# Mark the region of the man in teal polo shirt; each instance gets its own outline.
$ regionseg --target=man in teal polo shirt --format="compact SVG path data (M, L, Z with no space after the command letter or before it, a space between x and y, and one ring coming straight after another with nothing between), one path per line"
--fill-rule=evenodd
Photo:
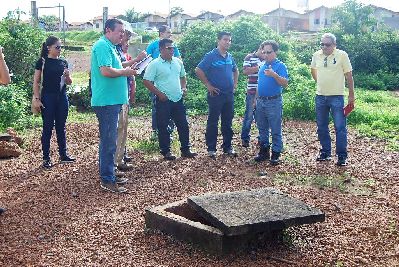
M194 158L197 154L190 151L189 130L185 106L183 102L183 94L186 90L186 74L183 63L179 58L173 57L173 49L174 51L173 41L169 39L164 39L159 42L160 56L152 61L147 68L144 77L144 84L155 96L156 117L158 128L158 136L160 151L166 160L174 160L176 157L170 152L170 134L168 130L168 125L171 118L173 120L177 128L181 145L181 153L182 157Z
M99 168L101 179L101 187L112 192L122 193L128 190L117 185L126 183L127 179L117 178L114 172L114 160L116 148L118 115L121 109L122 105L128 103L128 92L127 88L126 77L135 75L137 72L129 67L123 68L115 46L121 42L124 34L124 29L123 22L117 19L110 19L105 22L104 35L93 45L91 59L91 81L92 95L91 104L95 112L98 119L100 136L99 151Z
M170 27L166 25L162 25L158 28L159 34L159 39L155 40L148 45L146 49L147 54L151 54L152 58L155 59L159 57L160 55L160 51L159 44L160 40L165 39L170 39L172 35ZM158 128L156 118L155 97L156 96L152 93L151 92L152 106L152 122L153 138L157 137L158 132ZM173 51L173 56L176 57L181 58L181 56L177 46L174 46ZM173 132L174 125L172 120L169 124L169 129L168 127L169 132Z

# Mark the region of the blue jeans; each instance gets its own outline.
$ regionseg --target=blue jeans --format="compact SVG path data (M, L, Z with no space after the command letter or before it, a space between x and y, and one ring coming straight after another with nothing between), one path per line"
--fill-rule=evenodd
M281 96L277 98L269 100L265 99L258 98L256 103L256 121L259 132L259 141L262 147L269 147L270 143L269 138L271 132L272 140L272 151L279 152L279 153L283 150L282 131L282 113L283 109L282 102L282 98Z
M248 141L249 143L250 139L251 135L250 136L251 125L254 119L254 103L256 95L254 94L248 94L247 92L246 97L246 106L241 133L241 139L244 141Z
M95 112L98 119L99 125L100 140L99 147L99 169L101 178L103 182L115 182L114 163L115 153L116 151L118 115L121 110L122 105L118 104L117 105L99 106L94 106L93 108Z
M208 103L208 115L206 131L206 143L208 151L216 151L217 140L218 130L218 125L219 117L221 117L221 130L223 138L223 142L222 147L225 152L231 148L232 136L233 138L232 122L234 115L234 96L232 92L228 94L221 94L214 96L210 96L209 93L207 97Z
M171 120L173 120L177 128L180 143L182 152L189 150L190 146L189 139L189 128L186 113L186 109L182 98L178 102L174 102L169 100L165 101L160 101L156 97L156 111L158 130L158 137L160 149L162 155L166 155L170 150L170 133L168 129Z
M322 147L321 151L331 156L331 139L329 131L329 115L331 114L333 119L336 137L336 154L339 156L347 157L347 135L346 118L343 113L344 101L344 96L340 95L330 96L325 96L317 95L315 99L316 105L316 114L317 130L318 138Z
M41 96L41 100L43 104L44 108L41 109L41 113L43 124L43 129L41 138L43 157L44 160L50 160L50 142L52 134L52 131L55 125L58 147L58 151L60 156L66 156L67 152L66 139L66 131L65 127L66 121L68 114L68 110L69 104L67 96L65 92L61 92L57 94L45 93Z
M157 119L156 110L156 96L154 93L150 92L150 95L152 103L151 118L152 116L152 130L154 131L158 131ZM172 133L174 129L174 124L173 120L170 120L168 125L168 129L169 133Z

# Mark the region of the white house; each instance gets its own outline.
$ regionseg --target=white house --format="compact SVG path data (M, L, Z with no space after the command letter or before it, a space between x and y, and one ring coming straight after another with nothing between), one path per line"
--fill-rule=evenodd
M170 17L170 21L171 31L175 33L181 33L183 28L188 25L187 21L193 19L194 17L194 16L184 13L179 13L175 14Z

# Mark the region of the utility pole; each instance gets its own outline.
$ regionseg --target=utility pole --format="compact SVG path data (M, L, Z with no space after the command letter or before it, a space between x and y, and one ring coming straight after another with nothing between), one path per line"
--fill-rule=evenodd
M31 22L32 26L37 24L38 19L38 15L36 5L36 1L31 1Z
M168 21L167 22L169 23L167 23L170 29L171 27L171 17L170 19L171 11L171 7L170 0L169 0L168 9L168 15L167 19Z
M101 28L105 29L105 23L108 18L108 7L103 7L103 27Z
M281 4L280 0L278 0L279 7L278 8L278 18L276 31L278 35L280 31L280 22L281 8Z

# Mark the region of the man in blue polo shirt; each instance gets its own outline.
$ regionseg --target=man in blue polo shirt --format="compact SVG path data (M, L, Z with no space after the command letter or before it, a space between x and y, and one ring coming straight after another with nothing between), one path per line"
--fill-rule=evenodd
M223 139L222 149L225 154L232 156L238 155L234 150L231 143L233 134L232 125L232 120L234 116L234 92L237 86L239 72L235 62L231 54L227 52L231 44L231 33L227 32L219 32L218 35L217 47L206 54L195 70L197 76L204 84L207 88L208 92L207 98L208 102L208 116L206 132L206 141L208 156L212 158L216 158L216 152L218 129L218 125L219 117L221 117L221 128Z
M116 177L114 170L114 160L116 148L118 115L121 110L122 105L128 103L128 93L126 77L135 75L137 72L129 67L123 68L115 46L121 42L124 35L124 29L123 22L117 19L110 19L105 22L104 35L92 46L91 65L91 83L92 93L91 104L95 112L98 119L100 136L99 151L99 165L101 180L101 188L113 192L122 193L128 191L123 187L119 187L118 184L126 183L126 179Z
M269 40L262 43L263 49L262 53L265 55L265 63L260 69L258 75L258 85L256 107L256 121L259 132L259 136L260 150L258 154L255 158L255 162L259 162L269 160L272 165L278 165L280 154L283 148L282 135L282 89L288 85L288 73L287 68L284 63L277 59L277 54L279 47L278 43L273 40ZM270 149L269 132L271 132L272 140L272 154L270 158Z
M189 128L187 120L186 109L183 100L183 95L186 91L186 73L182 62L179 58L173 57L173 41L169 39L164 39L159 42L161 56L152 61L147 67L144 77L143 83L155 96L155 100L156 116L158 128L158 136L160 151L166 160L174 160L176 157L170 152L170 134L168 130L168 124L172 118L177 128L181 145L181 157L194 158L197 154L190 151L189 132Z

